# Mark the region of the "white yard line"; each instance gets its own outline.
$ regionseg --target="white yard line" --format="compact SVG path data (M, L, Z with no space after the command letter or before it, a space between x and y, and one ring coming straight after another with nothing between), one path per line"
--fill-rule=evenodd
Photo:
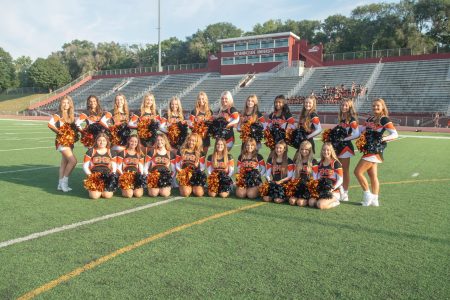
M410 135L399 135L399 137L408 138L414 138L431 139L450 139L450 137L442 136L426 136Z
M171 202L179 200L185 197L175 197L169 199L157 202L134 208L115 213L110 214L98 217L88 220L82 221L59 227L40 232L38 232L22 237L5 241L0 243L0 248L4 248L11 245L20 243L35 239L49 235L67 230L76 228L85 225L91 224L121 216L129 214L157 206L167 204Z
M0 172L0 174L5 174L21 172L25 172L39 170L53 168L58 168L61 166L57 165L59 166L48 166L44 167L30 168L21 169L8 171L4 171ZM81 165L83 163L77 163L77 165Z
M25 148L9 149L4 150L0 150L0 152L18 151L26 150L43 149L56 148L53 146L49 146L51 147L41 147Z

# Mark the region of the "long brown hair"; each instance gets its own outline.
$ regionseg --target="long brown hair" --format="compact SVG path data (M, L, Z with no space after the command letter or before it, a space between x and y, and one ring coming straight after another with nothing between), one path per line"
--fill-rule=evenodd
M211 117L211 110L210 110L208 97L205 91L200 91L197 96L197 98L195 106L195 110L196 116L201 112L200 100L200 96L203 96L206 102L204 106L205 113L205 117L207 118Z
M74 106L72 98L68 95L65 95L60 101L59 107L59 111L61 115L62 120L66 123L72 123L75 121L74 112ZM64 100L66 100L67 98L69 105L69 107L66 113L62 111L62 104Z
M243 157L249 155L250 155L251 159L252 159L256 158L258 154L257 143L255 139L253 138L249 138L243 145L243 147L241 151L241 159L245 158ZM249 144L253 144L254 148L253 152L249 153L248 151L247 153L246 146Z
M124 99L123 110L123 111L126 116L127 120L129 119L129 113L127 100L124 94L120 93L116 95L114 99L114 118L117 119L121 119L119 108L117 102L118 97L122 97Z
M212 155L212 159L213 167L215 168L217 165L217 146L219 142L222 142L224 145L224 149L222 153L223 155L224 163L227 167L228 165L228 153L226 140L222 138L218 138L220 139L216 139L216 140L213 153Z
M313 101L313 105L311 109L312 110L307 111L304 105L303 106L300 115L299 120L299 124L302 123L304 128L307 132L310 130L311 125L311 121L310 114L314 112L316 112L317 102L316 97L313 95L311 95L307 97L306 98L304 101L311 100Z
M372 101L372 105L373 104L376 102L377 102L381 103L382 107L382 113L379 115L374 115L374 117L373 122L376 124L380 124L380 119L383 117L387 117L389 116L389 112L385 102L384 99L380 98L378 98Z
M97 116L101 116L103 112L102 108L101 107L100 101L98 97L94 95L89 95L86 100L86 108L88 113L91 114L93 113ZM91 98L95 99L97 105L96 106L95 110L92 110L89 105L90 100Z
M141 150L141 145L140 140L137 134L131 134L127 140L126 149L127 150L128 150L130 146L130 142L131 138L136 138L138 142L135 150L137 155L138 155L138 159L139 157L140 159L143 154Z
M272 162L272 165L276 164L277 159L278 157L275 150L278 145L282 145L284 148L283 155L282 153L282 158L281 173L282 177L285 177L287 175L288 171L288 148L286 143L284 140L280 140L275 146L274 150L271 151L269 158L271 158Z
M339 122L343 122L344 121L348 123L352 117L356 120L358 120L357 118L357 114L355 109L353 100L349 98L343 99L340 105L340 108L338 116ZM349 108L348 112L344 113L343 111L342 113L342 105L345 103L347 103Z
M180 152L183 156L187 150L188 152L188 147L189 139L193 138L195 141L194 149L193 150L196 157L196 161L198 161L201 155L202 151L203 143L202 138L199 134L195 133L190 133L192 134L188 135L181 147L180 150Z
M95 143L93 147L93 148L97 148L98 146L98 140L100 137L104 137L106 139L107 143L106 148L109 149L111 145L111 143L108 136L104 133L100 133L96 136L95 141Z
M309 151L309 153L307 159L307 173L310 174L312 173L312 162L314 158L314 154L312 150L312 145L307 139L300 144L298 152L295 163L296 167L295 174L298 179L303 169L303 158L301 154L301 149L306 147Z
M181 101L177 96L173 96L169 102L169 103L167 111L168 118L172 118L170 117L175 116L174 114L176 112L172 111L171 105L174 101L175 102L178 104L178 115L176 115L178 117L182 120L184 120L183 111Z
M171 150L171 146L169 141L166 135L165 134L160 132L160 133L157 134L155 140L155 142L158 137L162 137L165 142L165 147L166 151L170 152ZM156 146L156 142L155 145L155 152L158 148Z
M258 118L259 110L258 100L257 95L253 94L249 96L248 96L244 104L244 107L241 114L242 116L246 116L247 114L247 101L251 99L253 100L254 104L253 111L252 109L251 116L251 122L255 122Z
M145 101L148 97L151 100L152 104L150 105L150 109L152 116L156 116L156 101L154 95L151 93L146 93L145 95L144 93L143 99L142 99L140 108L141 116L143 116L145 112Z
M329 147L331 150L331 160L338 161L340 161L339 160L334 149L332 144L329 142L325 142L322 146L320 154L321 158L321 161L325 160L324 159L323 152L325 147Z

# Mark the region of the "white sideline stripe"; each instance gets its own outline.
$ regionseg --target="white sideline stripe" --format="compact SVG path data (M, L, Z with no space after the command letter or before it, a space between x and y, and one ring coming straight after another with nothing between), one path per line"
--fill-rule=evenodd
M52 139L56 139L53 137L42 137L38 138L13 138L3 139L3 141L14 141L31 140L35 140Z
M45 236L60 232L67 230L72 229L85 225L91 224L105 220L125 215L157 206L169 203L178 200L185 198L180 196L153 203L119 212L102 216L96 218L58 227L48 230L31 234L26 236L6 241L0 243L0 248L4 248L11 245L39 238Z
M8 121L25 122L48 122L48 120L38 120L22 119L16 119L4 118L6 119L1 118L0 121L0 122L3 121Z
M4 171L0 172L0 174L14 173L19 172L24 172L37 170L53 168L58 168L61 166L49 166L45 167L29 168L23 169L7 171ZM77 165L84 164L82 163L77 163Z
M450 139L450 137L442 136L425 136L409 135L399 135L399 137L408 138L414 138L431 139Z
M43 149L54 148L54 146L49 146L51 147L42 147L26 148L22 148L12 149L0 150L0 152L16 151L27 150L39 149Z

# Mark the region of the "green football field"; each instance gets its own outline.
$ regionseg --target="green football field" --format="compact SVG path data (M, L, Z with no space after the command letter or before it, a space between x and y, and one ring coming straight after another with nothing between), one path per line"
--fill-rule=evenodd
M175 189L169 199L157 198L123 199L118 191L113 199L89 200L82 184L84 176L80 163L70 178L71 193L56 191L60 154L54 150L54 135L47 127L46 122L0 120L0 299L30 298L55 299L249 298L266 299L280 298L323 299L445 299L450 298L450 183L449 164L450 134L400 133L401 138L388 144L384 163L379 166L381 186L380 207L360 207L362 193L353 175L350 190L350 201L328 211L231 198L181 198ZM84 148L78 143L75 150L78 162L82 161ZM235 145L232 154L236 159L239 146ZM352 170L357 162L358 156L352 160ZM267 151L261 152L267 158Z

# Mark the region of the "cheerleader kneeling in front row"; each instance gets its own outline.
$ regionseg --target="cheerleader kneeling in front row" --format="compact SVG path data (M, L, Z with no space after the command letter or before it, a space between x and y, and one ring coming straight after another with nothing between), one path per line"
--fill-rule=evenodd
M234 172L234 160L232 156L228 153L226 139L218 138L215 143L213 154L209 155L207 161L207 165L208 177L207 181L208 189L208 195L212 197L216 197L218 195L223 198L228 197L230 192L232 188L233 182L231 178Z
M129 198L133 197L139 198L143 195L145 183L144 168L144 158L139 141L138 136L134 134L129 137L126 149L118 153L116 158L117 164L117 170L120 174L119 181L119 186L122 190L122 197Z

